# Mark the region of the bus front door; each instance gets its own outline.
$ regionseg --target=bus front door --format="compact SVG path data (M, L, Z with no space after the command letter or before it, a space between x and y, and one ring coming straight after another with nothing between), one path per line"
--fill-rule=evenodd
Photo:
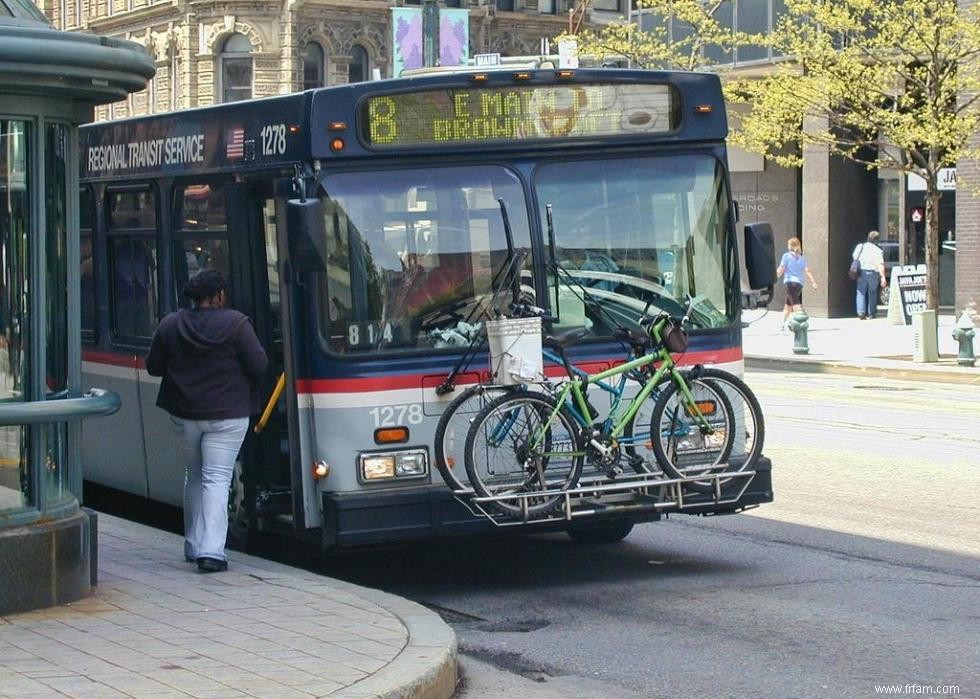
M279 258L276 233L277 203L272 178L226 185L228 228L233 249L232 286L235 290L234 306L253 319L257 335L269 357L269 366L259 386L260 411L269 408L266 422L258 432L258 416L252 423L253 428L245 440L231 495L229 529L231 536L243 535L261 522L291 521L293 510L285 391L276 400L276 386L284 370L282 321L280 297Z

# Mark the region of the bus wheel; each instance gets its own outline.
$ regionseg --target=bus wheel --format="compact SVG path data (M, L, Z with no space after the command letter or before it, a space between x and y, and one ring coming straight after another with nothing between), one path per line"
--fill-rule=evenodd
M633 523L614 522L598 524L574 526L565 531L571 539L577 543L596 544L608 544L621 542L629 535L633 528Z
M243 478L243 468L241 460L236 460L232 477L228 505L228 521L227 546L234 549L245 551L253 539L254 530L250 523L246 513L245 502L245 486Z

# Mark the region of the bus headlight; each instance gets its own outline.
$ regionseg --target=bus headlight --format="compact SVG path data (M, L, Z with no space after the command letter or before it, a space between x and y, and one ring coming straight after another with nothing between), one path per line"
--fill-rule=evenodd
M424 476L426 472L426 460L424 452L415 452L400 455L396 457L395 472L396 477Z
M401 478L418 478L426 476L428 472L427 463L427 456L425 450L406 451L377 453L364 453L359 456L360 476L363 481L372 481Z

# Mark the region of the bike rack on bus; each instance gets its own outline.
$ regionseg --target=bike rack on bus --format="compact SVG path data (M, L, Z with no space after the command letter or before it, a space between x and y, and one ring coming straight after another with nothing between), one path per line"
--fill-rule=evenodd
M622 474L614 482L600 475L584 478L575 488L525 492L483 497L479 496L471 489L453 491L454 496L476 516L486 517L496 525L502 527L529 524L545 524L602 514L618 512L623 514L634 511L679 512L701 511L719 506L735 505L729 511L740 511L754 505L737 506L758 471L746 470L675 479L659 474ZM556 496L563 498L560 507L544 515L529 517L528 506L530 500ZM523 513L522 518L494 511L485 505L494 502L506 502L519 506ZM690 483L704 483L713 482L713 493L686 492L685 486ZM615 496L629 496L627 502L599 502ZM732 481L739 482L739 487L733 490L729 487Z

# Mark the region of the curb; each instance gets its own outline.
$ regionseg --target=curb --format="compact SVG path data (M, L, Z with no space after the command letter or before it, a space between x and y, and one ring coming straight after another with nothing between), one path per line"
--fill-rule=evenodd
M374 589L350 586L355 594L395 615L408 630L409 641L396 658L383 668L364 679L329 695L333 699L449 699L455 694L458 675L458 652L455 633L437 614L414 602Z
M438 614L417 603L390 593L319 575L281 563L235 551L229 551L229 559L235 562L252 563L266 570L280 570L295 577L312 577L329 580L331 587L351 593L395 616L408 632L408 641L395 658L382 668L361 680L329 694L330 699L449 699L455 694L458 675L458 652L455 632Z
M968 373L941 369L908 369L900 367L849 364L840 361L798 358L788 358L754 355L744 355L745 368L809 372L875 378L883 378L914 381L956 383L971 385L980 385L980 373L973 371Z

